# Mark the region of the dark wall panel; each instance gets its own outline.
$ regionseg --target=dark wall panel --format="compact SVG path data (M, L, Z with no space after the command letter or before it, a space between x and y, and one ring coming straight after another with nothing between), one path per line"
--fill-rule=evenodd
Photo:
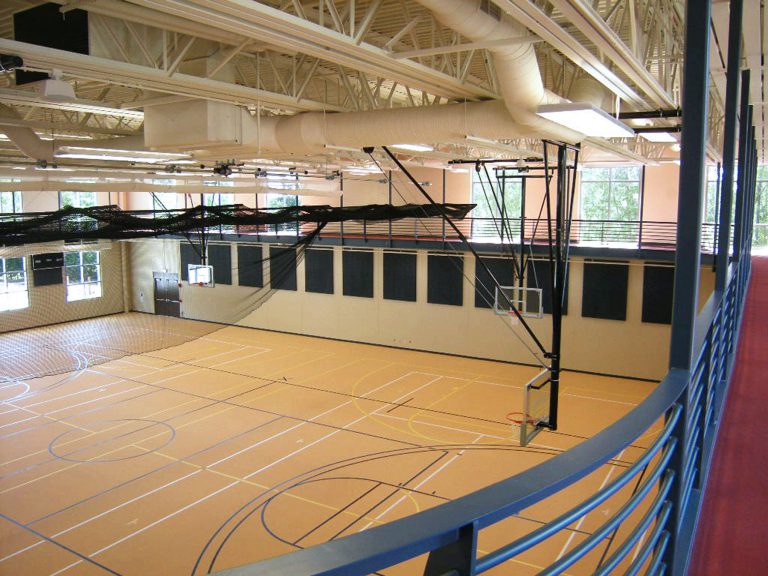
M82 10L73 10L64 14L60 12L58 4L50 2L14 14L14 37L17 41L84 54L89 54L88 12ZM49 78L49 75L45 73L16 70L16 84L20 85Z
M537 260L529 260L525 270L526 280L526 286L529 288L538 288L542 290L542 309L545 314L552 314L551 277L549 261ZM564 291L565 295L562 307L562 313L565 315L568 311L568 301L569 281L567 278Z
M626 320L628 277L629 266L624 263L603 263L584 261L584 276L582 300L582 316L596 318L616 320Z
M671 324L674 280L674 266L657 266L645 264L644 269L642 313L642 321L650 323Z
M373 253L364 251L343 251L343 294L348 296L369 297L373 297Z
M417 258L416 254L384 252L383 269L384 282L383 285L384 291L383 295L385 299L415 302L417 298L417 282L416 277Z
M334 281L333 250L313 249L307 249L304 256L305 270L305 288L307 292L330 294L334 294Z
M475 307L484 308L493 308L496 295L496 285L481 264L479 260L476 260L475 269ZM484 263L499 283L503 286L513 286L514 280L513 263L511 259L505 258L482 257L482 263Z
M213 266L214 282L216 284L232 285L232 268L231 247L229 244L223 245L215 244L208 245L208 264Z
M63 271L61 266L56 268L34 269L33 271L33 283L35 287L62 284L63 282Z
M238 245L238 274L240 286L263 287L264 283L263 278L263 250L262 246L256 246Z
M270 285L272 289L288 290L297 291L296 259L296 250L293 248L285 248L277 246L269 246L270 260Z
M201 260L195 247L186 242L180 243L180 260L181 264L180 277L182 281L188 281L188 264L201 264Z
M428 274L427 299L429 303L461 306L463 302L463 256L446 256L431 254L428 257Z

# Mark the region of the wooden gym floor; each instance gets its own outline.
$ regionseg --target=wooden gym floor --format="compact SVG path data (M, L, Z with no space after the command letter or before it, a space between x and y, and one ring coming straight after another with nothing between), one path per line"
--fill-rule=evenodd
M541 433L529 448L519 448L506 415L521 410L521 386L538 372L537 368L136 314L126 314L0 336L0 354L6 367L16 359L0 387L0 575L133 575L196 576L317 544L435 506L535 465L582 441L629 412L655 384L568 372L562 376L561 430ZM488 551L538 527L614 478L642 452L633 445L608 464L565 492L481 533L479 548ZM519 558L493 570L492 574L530 574L582 541L628 494L624 491L587 517ZM611 541L569 570L568 574L591 574ZM36 378L19 374L19 362L34 362L52 375ZM420 573L423 558L383 571L387 575ZM653 434L639 443L646 447Z

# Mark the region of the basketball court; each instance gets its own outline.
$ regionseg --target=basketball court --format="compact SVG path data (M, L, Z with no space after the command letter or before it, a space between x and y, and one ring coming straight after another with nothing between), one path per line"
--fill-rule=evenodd
M424 510L525 470L579 443L630 412L656 383L564 371L560 391L560 425L556 433L545 429L526 447L520 447L518 422L523 411L522 388L541 368L353 343L132 313L2 335L5 351L12 350L40 374L48 357L48 376L31 379L15 373L2 387L0 494L0 574L51 575L126 574L198 575L304 548ZM536 528L615 478L652 441L652 435L570 489L482 533L479 549L490 549ZM492 571L496 574L531 574L575 546L615 508L612 500L547 543ZM601 557L593 552L567 573L591 574ZM382 572L386 574L416 574L424 558ZM629 486L614 501L625 500Z

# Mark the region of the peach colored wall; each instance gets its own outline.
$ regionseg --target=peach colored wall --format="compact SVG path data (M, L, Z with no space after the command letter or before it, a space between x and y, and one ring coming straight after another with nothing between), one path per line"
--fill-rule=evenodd
M677 203L679 180L679 167L675 164L664 164L657 166L646 166L645 183L645 191L643 213L643 220L648 221L675 222L677 217Z

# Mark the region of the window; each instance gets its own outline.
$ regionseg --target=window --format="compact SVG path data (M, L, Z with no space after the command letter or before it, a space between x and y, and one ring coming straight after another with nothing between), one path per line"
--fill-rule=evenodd
M81 208L86 208L96 206L97 202L97 197L96 192L88 192L66 191L59 193L59 202L60 208L70 207Z
M15 257L13 258L0 258L0 311L17 310L29 307L29 298L24 257Z
M0 192L0 213L8 214L13 213L19 213L23 211L22 206L22 197L21 192L15 191L14 192L9 191L5 192Z
M637 241L641 184L641 168L636 166L619 166L615 167L596 167L584 168L581 174L580 194L581 210L580 236L582 241L617 242L633 242Z
M88 251L86 252L69 252L65 254L65 267L67 290L67 302L102 297L102 288L100 270L100 257L98 251Z
M707 166L707 173L706 206L705 208L704 222L709 223L714 223L718 221L720 192L719 186L720 180L718 177L718 171L717 166Z
M159 215L163 217L163 213L167 210L173 210L179 208L179 202L181 199L183 204L183 196L174 192L161 192L152 194L153 204L153 210L160 213Z
M260 195L263 205L258 206L262 209L277 209L299 205L299 198L297 195L276 193L269 193ZM274 175L270 174L266 176L268 188L290 191L296 191L299 187L298 175L291 175L287 176L278 174ZM297 232L298 228L298 222L287 222L275 226L274 232Z
M754 213L754 221L753 246L768 246L768 166L758 166L756 183Z
M491 178L491 183L486 176L485 171L481 168L480 172L474 169L472 184L472 202L478 206L471 212L472 220L472 237L498 241L503 237L505 241L509 241L510 234L513 240L519 240L520 232L522 197L522 179L512 177L501 177L502 172L487 171ZM503 197L503 215L505 219L502 227L502 195Z

